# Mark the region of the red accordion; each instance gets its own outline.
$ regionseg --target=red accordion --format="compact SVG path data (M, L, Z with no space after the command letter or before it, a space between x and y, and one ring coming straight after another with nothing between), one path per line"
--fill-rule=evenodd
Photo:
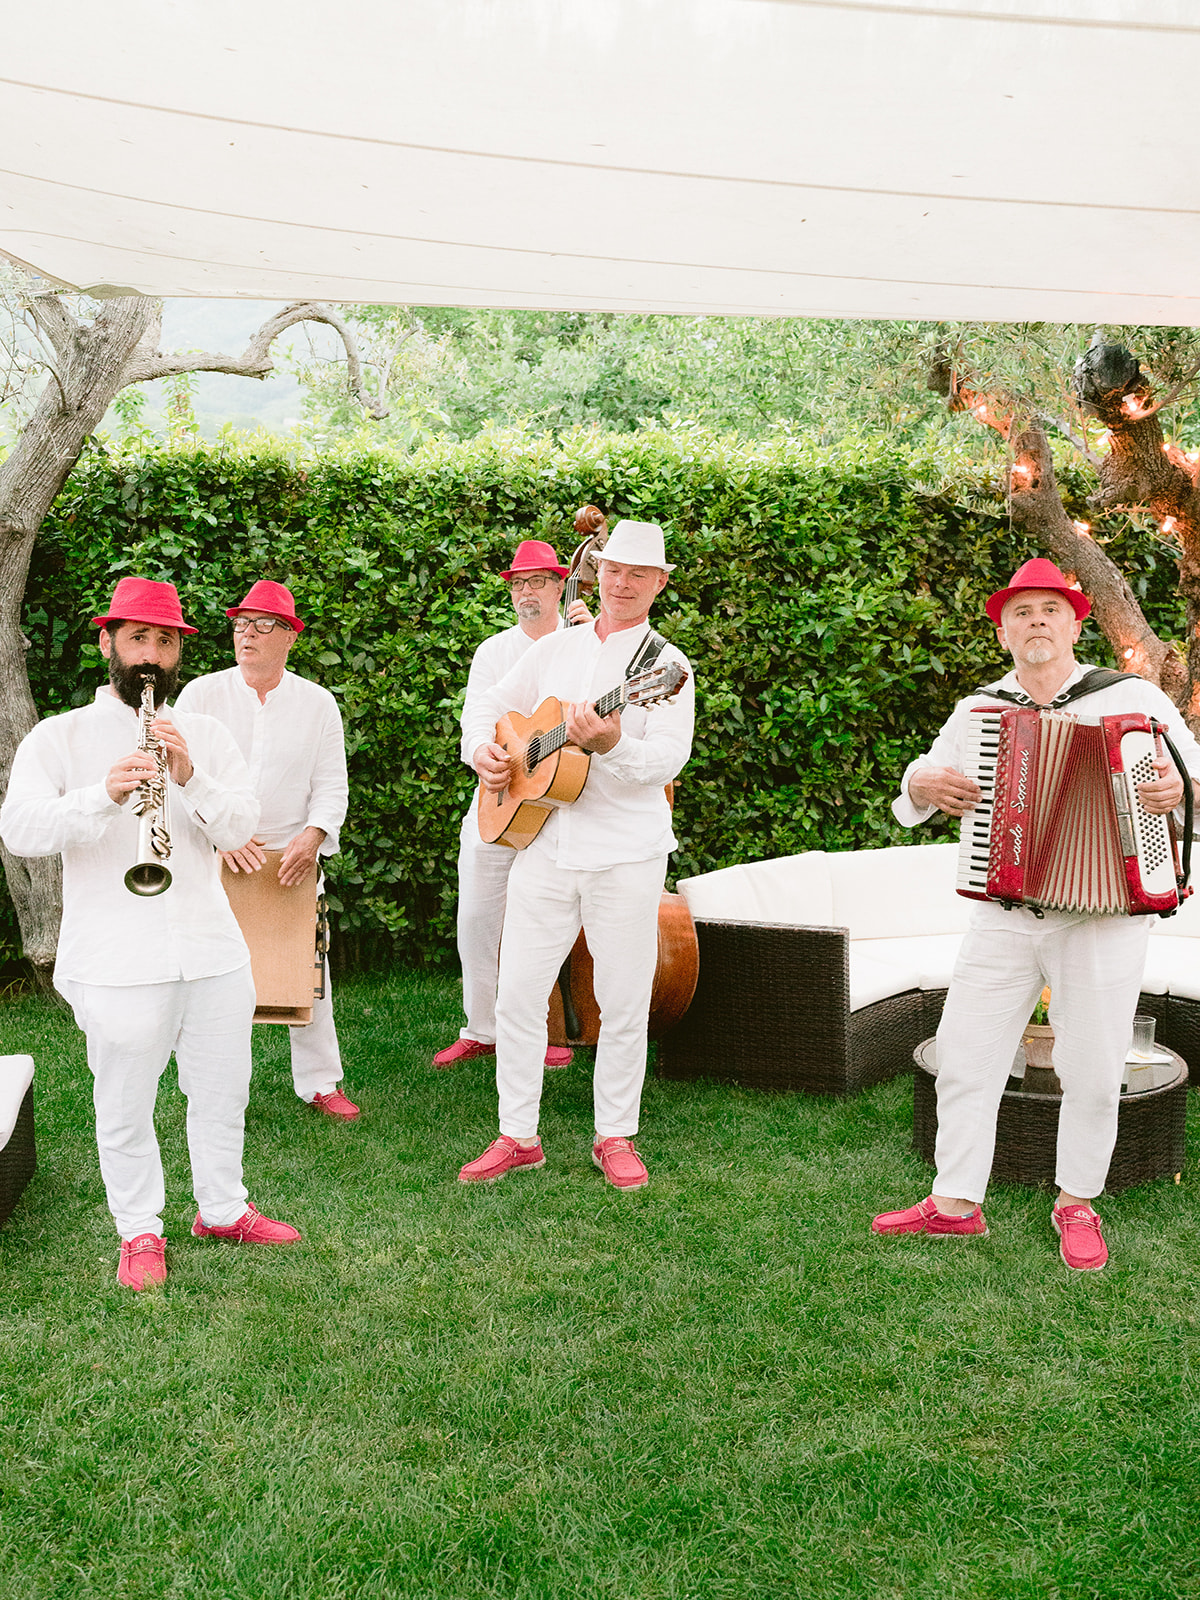
M957 890L966 897L1042 909L1109 914L1170 914L1187 894L1171 819L1147 812L1138 799L1137 786L1159 776L1152 763L1163 753L1158 723L1139 712L1085 719L1064 712L1023 709L982 709L971 714L965 772L981 787L981 801L961 819Z

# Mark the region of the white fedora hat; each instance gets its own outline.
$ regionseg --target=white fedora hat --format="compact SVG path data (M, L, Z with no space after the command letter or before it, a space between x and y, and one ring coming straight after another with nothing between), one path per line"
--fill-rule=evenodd
M663 530L658 524L622 519L615 524L603 549L599 555L599 560L609 560L629 565L656 567L669 572L675 569L675 564L666 562Z

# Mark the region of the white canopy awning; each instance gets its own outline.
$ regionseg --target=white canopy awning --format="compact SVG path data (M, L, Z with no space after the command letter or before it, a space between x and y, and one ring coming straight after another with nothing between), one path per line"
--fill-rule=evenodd
M0 69L0 248L65 284L163 295L842 317L1200 323L1199 0L458 0L361 0L352 8L305 0L112 0L106 7L61 0L53 8L8 7Z

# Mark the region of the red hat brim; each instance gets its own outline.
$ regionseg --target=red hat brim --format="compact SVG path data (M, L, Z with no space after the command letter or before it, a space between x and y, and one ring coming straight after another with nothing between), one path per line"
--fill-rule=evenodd
M180 619L165 619L161 616L120 614L91 618L91 625L107 629L112 622L130 622L173 629L184 634L196 634L198 629L185 623Z
M538 563L526 566L513 567L500 573L501 578L506 581L510 579L516 574L541 572L552 573L565 579L569 569L560 565L550 565Z
M1002 612L1008 601L1018 594L1040 589L1054 593L1062 593L1071 604L1077 619L1082 622L1090 613L1093 603L1080 591L1070 587L1044 583L1032 583L1012 586L991 595L986 603L985 609L990 620L998 627L1002 625Z

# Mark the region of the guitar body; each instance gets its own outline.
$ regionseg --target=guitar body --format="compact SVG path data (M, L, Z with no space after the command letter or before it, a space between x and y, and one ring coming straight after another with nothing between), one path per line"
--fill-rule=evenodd
M557 698L549 697L528 718L512 711L499 719L495 739L516 761L508 788L494 793L480 785L477 811L480 835L485 843L497 843L523 850L536 837L555 808L573 803L584 789L591 757L577 747L569 744L542 758L530 772L527 761L530 743L536 736L547 734L563 722L563 707Z
M693 998L698 978L699 963L697 938L691 913L682 895L663 892L659 906L657 959L648 1022L648 1038L657 1039L680 1019ZM600 1017L593 986L593 961L582 930L567 962L573 1027L567 1027L560 989L557 982L550 996L548 1020L548 1044L560 1046L595 1045L599 1037Z

